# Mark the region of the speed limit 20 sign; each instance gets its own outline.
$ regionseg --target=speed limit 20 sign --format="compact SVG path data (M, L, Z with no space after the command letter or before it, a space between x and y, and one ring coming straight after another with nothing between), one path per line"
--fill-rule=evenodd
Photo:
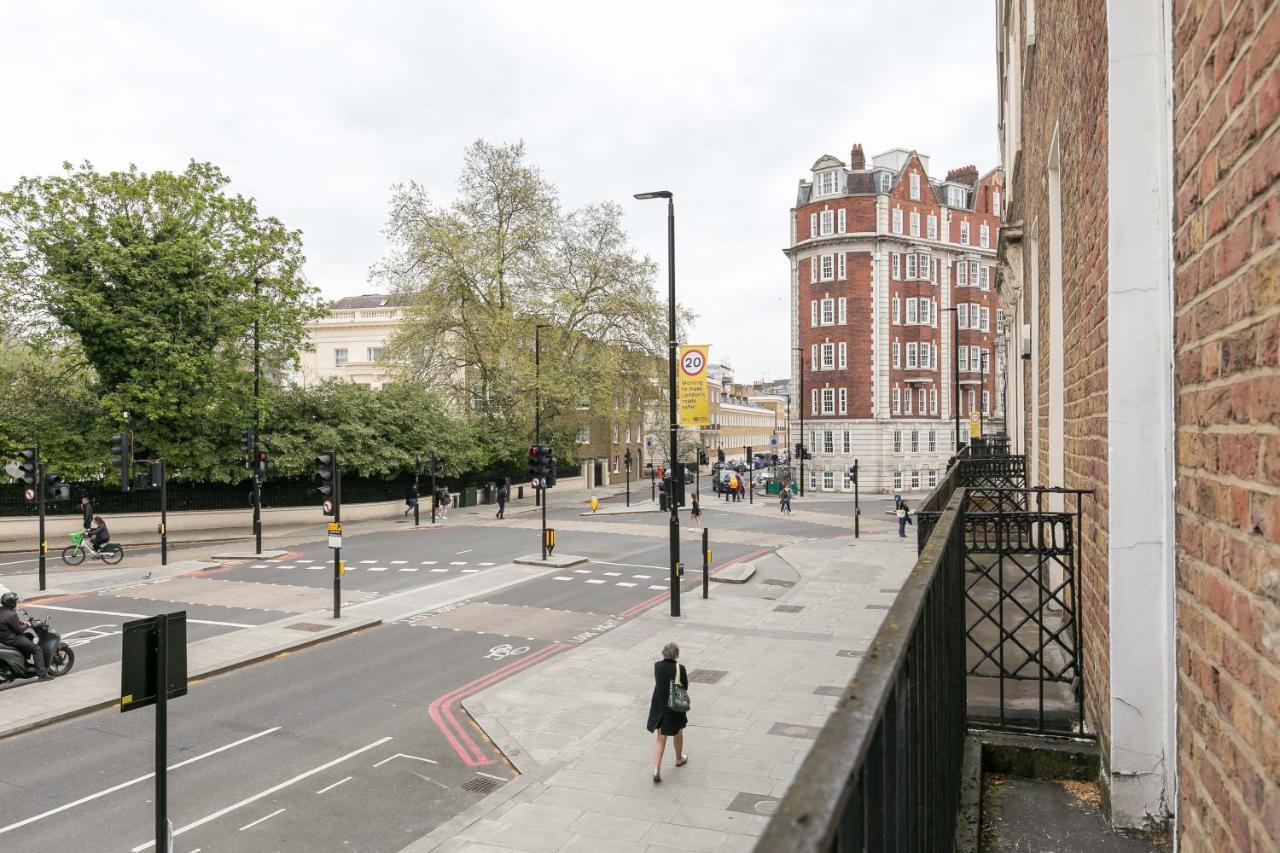
M679 369L677 377L677 397L679 413L679 423L683 426L710 425L709 398L707 375L710 348L706 345L686 345L679 348Z

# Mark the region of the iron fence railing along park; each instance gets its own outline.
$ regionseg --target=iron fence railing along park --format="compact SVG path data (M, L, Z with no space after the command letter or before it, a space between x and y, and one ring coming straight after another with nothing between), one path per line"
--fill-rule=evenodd
M871 644L856 675L818 737L756 847L757 851L940 851L952 848L961 781L965 733L965 674L963 602L964 591L963 515L964 489L958 489L940 513L933 532Z

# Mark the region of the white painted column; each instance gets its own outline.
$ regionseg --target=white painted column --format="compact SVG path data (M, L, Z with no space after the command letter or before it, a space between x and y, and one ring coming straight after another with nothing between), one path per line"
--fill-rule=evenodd
M1148 817L1163 821L1176 807L1175 559L1173 338L1171 25L1169 0L1108 0L1108 421L1110 654L1111 730L1109 763L1112 818L1117 826L1142 826Z

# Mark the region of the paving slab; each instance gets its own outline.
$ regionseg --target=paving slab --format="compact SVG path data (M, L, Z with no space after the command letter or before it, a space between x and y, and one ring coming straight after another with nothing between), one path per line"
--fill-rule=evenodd
M739 594L684 597L678 620L657 606L603 634L463 700L463 707L522 775L409 847L404 852L514 847L501 827L546 826L543 850L626 849L636 843L646 850L750 850L766 825L770 806L783 794L839 697L815 692L821 686L846 686L860 664L865 650L887 611L872 606L893 597L878 591L898 588L915 562L915 550L883 534L851 545L852 537L802 542L781 549L797 579L792 587L778 587L773 598ZM661 785L651 782L653 736L644 730L653 683L653 663L669 640L677 641L693 680L686 746L690 764L675 769L672 748L666 752ZM893 529L890 521L867 521L879 534Z

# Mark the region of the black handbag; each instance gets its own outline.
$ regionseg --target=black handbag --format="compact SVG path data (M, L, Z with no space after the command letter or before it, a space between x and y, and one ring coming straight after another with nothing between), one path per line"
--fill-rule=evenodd
M681 666L677 663L677 671L670 684L668 703L668 710L677 713L687 713L691 706L687 688L682 685L679 678Z

